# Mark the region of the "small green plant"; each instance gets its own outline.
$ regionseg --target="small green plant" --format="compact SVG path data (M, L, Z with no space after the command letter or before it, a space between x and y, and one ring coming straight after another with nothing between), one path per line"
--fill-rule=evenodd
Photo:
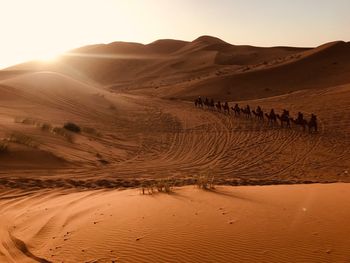
M70 131L75 133L79 133L81 132L81 128L76 124L71 122L68 122L64 124L63 128Z

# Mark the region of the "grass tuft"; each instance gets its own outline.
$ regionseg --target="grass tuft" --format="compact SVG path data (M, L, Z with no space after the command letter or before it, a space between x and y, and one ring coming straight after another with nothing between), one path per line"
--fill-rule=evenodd
M201 189L208 190L216 189L215 188L215 183L214 185L215 177L215 176L210 173L212 172L206 172L208 173L201 174L197 177L196 182L197 187Z
M145 195L146 194L151 195L156 192L161 193L169 193L173 192L174 184L175 186L175 181L169 178L167 179L161 179L154 181L146 181L141 184L141 194Z

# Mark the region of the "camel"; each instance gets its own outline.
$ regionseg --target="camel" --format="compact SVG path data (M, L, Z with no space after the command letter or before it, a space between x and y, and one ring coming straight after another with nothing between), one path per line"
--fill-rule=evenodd
M258 120L263 121L264 119L264 114L260 106L258 106L256 112L254 109L252 112Z
M268 123L271 125L273 125L277 123L277 117L274 111L274 109L271 109L270 113L269 114L265 113L266 118L268 119Z
M298 116L296 119L290 118L290 119L294 124L299 125L303 128L303 131L305 131L307 126L308 126L308 124L307 120L305 120L302 113L300 112L299 111Z
M203 108L203 101L199 98L197 98L196 100L195 98L194 105L195 103L195 107L199 107Z
M286 127L290 128L291 127L290 122L289 111L285 110L284 109L282 115L277 114L276 117L280 120L282 129L284 127L283 123L286 123Z
M223 104L223 109L225 113L229 114L230 113L230 109L228 103L229 102L225 102L224 106Z
M318 129L317 118L315 114L311 114L311 118L309 122L308 123L309 132L313 132L312 131L313 128L315 132L318 132Z
M209 104L210 107L213 111L215 107L215 103L213 99L212 98Z
M197 103L198 107L199 107L203 108L203 102L200 96L199 96L197 100Z
M241 108L241 112L247 117L245 118L251 118L251 112L249 104L248 106L247 104L246 108Z
M240 116L241 109L240 109L238 104L236 102L235 107L231 107L232 111L234 112L235 116Z
M217 110L221 112L222 106L221 107L221 103L219 100L216 105L215 105L217 109Z

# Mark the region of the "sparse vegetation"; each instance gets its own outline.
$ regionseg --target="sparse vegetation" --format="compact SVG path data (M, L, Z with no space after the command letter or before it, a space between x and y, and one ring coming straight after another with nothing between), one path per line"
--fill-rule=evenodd
M144 196L146 194L150 195L156 192L154 191L156 191L159 193L171 193L176 182L171 179L160 179L155 181L149 182L143 182L141 185L141 192Z
M68 123L65 123L63 127L64 127L64 129L68 130L75 133L79 133L81 132L81 128L76 124L71 122L66 122Z
M197 177L196 183L197 187L201 189L208 190L215 189L215 183L214 185L215 178L213 174L212 176L210 172L207 173L203 174L202 174Z
M73 136L69 131L64 128L58 127L54 127L52 130L53 133L61 136L67 139L67 141L72 142L73 142Z
M20 144L25 145L29 147L36 148L39 146L39 143L37 142L29 136L26 135L19 132L14 132L16 133L13 133L9 136L8 141Z

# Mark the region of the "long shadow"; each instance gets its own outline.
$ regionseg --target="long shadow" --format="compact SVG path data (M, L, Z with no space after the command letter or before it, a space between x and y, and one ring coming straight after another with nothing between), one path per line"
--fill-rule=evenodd
M43 258L38 257L31 253L28 248L26 244L22 240L18 239L12 235L10 233L10 236L16 247L19 250L28 257L32 259L37 262L42 263L52 263L52 262L47 260Z
M243 201L259 203L259 201L248 198L241 195L234 194L234 193L221 190L215 189L206 189L208 190L203 190L209 193L213 193L214 194L231 198L236 199L243 200Z

